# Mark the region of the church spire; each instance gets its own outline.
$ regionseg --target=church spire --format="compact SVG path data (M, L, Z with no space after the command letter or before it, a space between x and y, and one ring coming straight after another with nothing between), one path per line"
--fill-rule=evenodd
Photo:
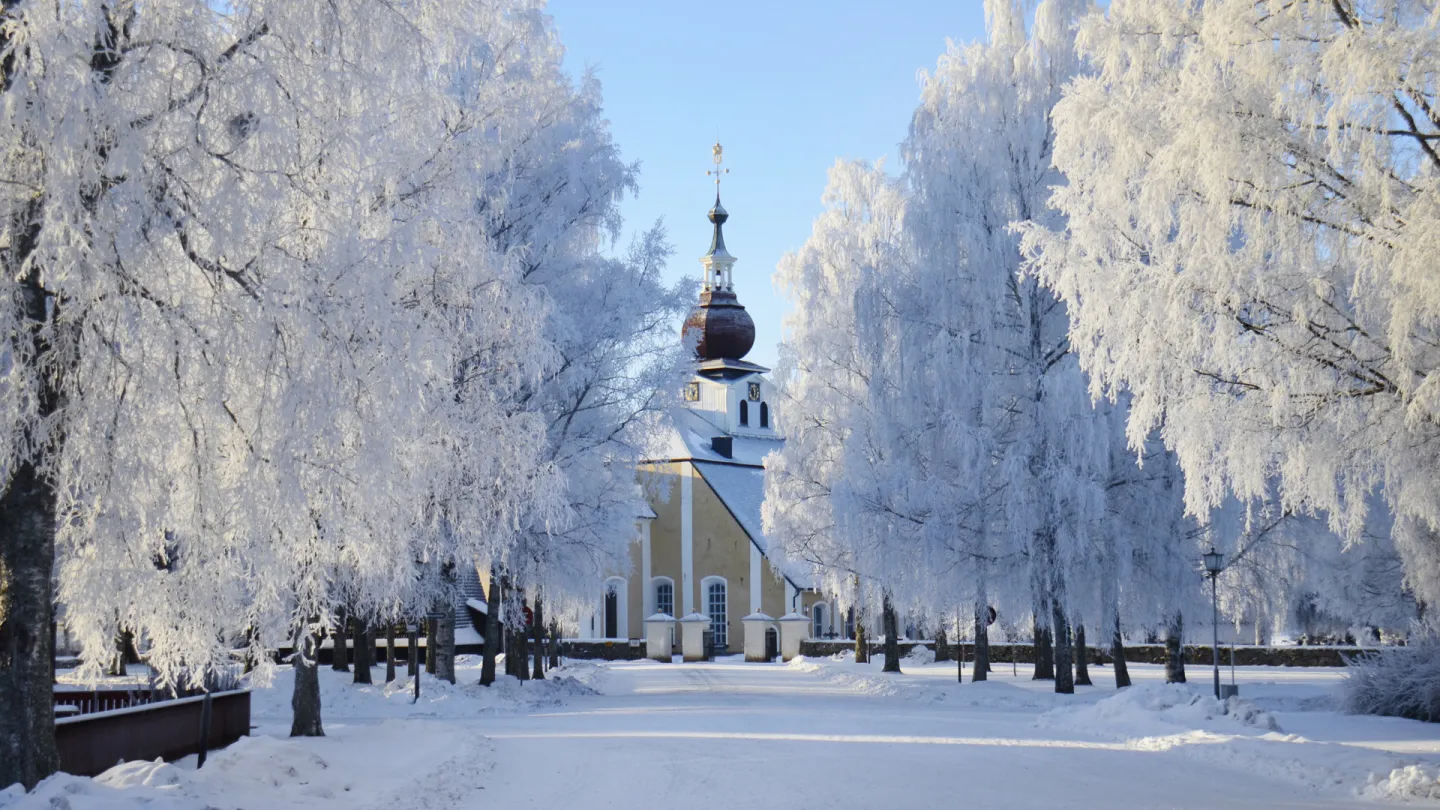
M723 149L717 141L712 150L714 168L706 173L715 178L716 200L707 217L714 226L711 245L707 253L700 258L704 271L700 300L686 320L681 334L695 336L697 357L702 360L740 360L753 347L755 332L753 321L738 300L734 292L732 270L737 259L726 250L722 229L729 216L721 204L719 191L720 179L730 171L723 167Z
M713 176L716 187L715 204L706 216L714 226L710 250L700 259L705 269L702 287L706 290L733 290L733 280L731 276L731 269L736 259L726 250L723 234L723 225L728 219L728 213L723 207L720 200L720 183L723 176L729 173L729 169L722 166L724 158L722 145L717 141L712 150L713 169L707 172L708 176Z

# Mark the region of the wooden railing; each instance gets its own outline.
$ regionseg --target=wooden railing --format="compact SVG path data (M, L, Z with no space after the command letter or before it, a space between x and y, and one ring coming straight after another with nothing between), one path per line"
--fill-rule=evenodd
M205 695L153 702L57 719L55 728L62 770L75 775L94 776L123 761L164 759L168 761L227 745L249 733L251 701L249 690L236 690ZM85 695L91 693L56 693L58 699L61 694Z
M163 695L158 698L149 687L139 687L131 689L119 689L115 688L84 691L73 690L55 691L53 700L56 707L69 706L75 710L58 712L71 716L88 714L150 704L164 699Z

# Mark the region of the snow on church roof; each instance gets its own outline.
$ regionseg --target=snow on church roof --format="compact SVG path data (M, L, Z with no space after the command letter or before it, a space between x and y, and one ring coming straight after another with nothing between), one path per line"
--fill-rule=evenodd
M732 463L719 463L695 460L693 464L761 552L771 561L792 584L800 588L809 587L812 577L806 565L793 565L779 566L769 551L769 541L763 531L761 508L764 496L764 468L745 466Z
M728 435L702 416L684 408L675 408L670 415L671 431L660 458L652 459L656 461L675 460L690 460L759 467L763 466L765 456L783 446L783 440L779 438L739 435L732 435L732 456L728 458L714 451L711 439Z

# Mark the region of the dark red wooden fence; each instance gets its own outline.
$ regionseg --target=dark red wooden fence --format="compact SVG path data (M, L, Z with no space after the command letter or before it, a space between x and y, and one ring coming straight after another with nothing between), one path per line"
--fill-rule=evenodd
M163 759L174 760L200 751L204 695L142 704L56 720L56 735L62 770L71 774L91 776L101 773L122 761ZM222 748L249 733L251 697L248 690L213 693L208 737L203 744L206 749ZM56 693L57 704L63 694L85 695L94 693Z

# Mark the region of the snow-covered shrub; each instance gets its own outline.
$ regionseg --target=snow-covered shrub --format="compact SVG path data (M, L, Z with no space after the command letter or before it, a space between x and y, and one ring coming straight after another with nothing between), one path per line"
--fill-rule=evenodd
M929 648L922 644L917 644L905 655L903 660L906 664L914 666L933 664L936 659L935 652Z
M1406 717L1431 722L1440 722L1440 636L1431 634L1414 640L1407 646L1386 647L1361 654L1349 662L1349 673L1342 689L1342 708L1349 713Z

